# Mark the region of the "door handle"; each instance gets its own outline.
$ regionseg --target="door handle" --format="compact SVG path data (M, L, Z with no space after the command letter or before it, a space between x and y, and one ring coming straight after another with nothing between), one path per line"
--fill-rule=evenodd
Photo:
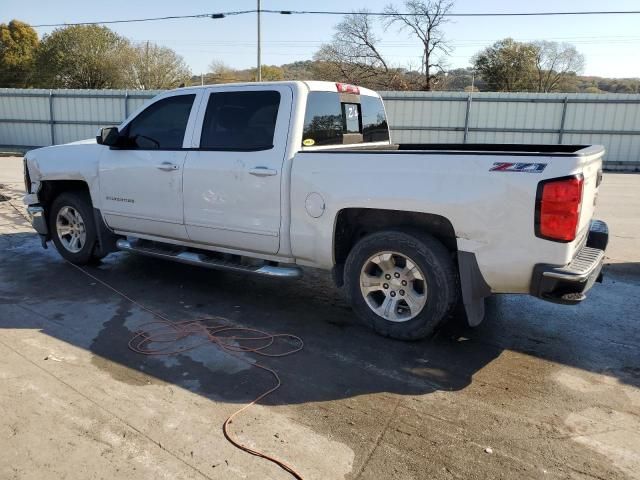
M274 169L270 169L266 167L255 167L248 170L251 175L262 177L269 176L273 176L277 175L278 171Z
M170 162L164 162L159 165L155 166L157 168L164 171L174 171L179 169L179 166Z

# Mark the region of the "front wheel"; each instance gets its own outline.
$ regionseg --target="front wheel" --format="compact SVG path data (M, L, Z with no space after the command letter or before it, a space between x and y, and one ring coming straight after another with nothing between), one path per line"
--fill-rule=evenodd
M345 265L345 288L352 307L359 318L381 335L404 340L416 340L431 335L451 311L458 298L458 284L456 268L449 252L438 240L427 234L397 231L383 231L366 236L352 248Z
M75 264L84 265L101 257L94 254L97 238L91 203L87 195L79 192L66 192L59 195L52 203L49 216L50 233L57 250L63 258Z

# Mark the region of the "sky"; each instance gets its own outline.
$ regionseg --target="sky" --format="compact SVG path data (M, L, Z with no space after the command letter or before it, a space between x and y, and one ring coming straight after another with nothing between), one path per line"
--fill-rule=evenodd
M611 77L640 77L640 14L634 15L534 17L497 17L455 18L443 27L444 32L454 49L447 61L450 68L469 66L469 60L476 52L502 38L509 37L522 41L547 40L573 43L586 57L584 74ZM203 18L109 25L116 32L138 42L150 41L172 48L183 56L194 74L206 73L212 61L219 61L235 68L247 68L256 66L256 14L215 19ZM221 12L256 8L256 0L185 0L181 2L165 0L111 0L104 2L85 0L0 0L0 24L16 18L31 24L65 23ZM334 25L340 21L340 16L262 14L262 64L277 65L310 58L322 43L330 41ZM640 10L640 0L538 0L534 2L498 0L456 0L453 12L483 12L580 11L591 10ZM382 11L387 4L393 3L401 10L403 0L324 0L315 2L299 0L262 0L262 8L281 10L327 10L350 11L366 8L372 11ZM416 39L394 27L386 29L377 22L382 52L394 66L419 68L421 51ZM52 28L37 28L40 35L50 32Z

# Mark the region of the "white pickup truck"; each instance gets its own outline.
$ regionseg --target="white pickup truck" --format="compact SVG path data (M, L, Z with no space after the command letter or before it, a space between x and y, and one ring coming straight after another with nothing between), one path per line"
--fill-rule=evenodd
M381 334L400 339L417 339L431 334L461 300L469 323L476 326L484 317L484 298L496 293L521 293L560 303L575 304L600 276L609 231L603 222L592 220L598 187L602 178L603 147L566 145L392 144L383 103L376 92L350 85L325 82L278 82L209 86L178 89L160 94L117 127L101 128L96 139L32 150L25 156L25 203L44 245L51 239L62 256L74 264L85 264L118 249L213 268L280 277L299 277L302 265L333 271L335 282L344 288L357 316Z

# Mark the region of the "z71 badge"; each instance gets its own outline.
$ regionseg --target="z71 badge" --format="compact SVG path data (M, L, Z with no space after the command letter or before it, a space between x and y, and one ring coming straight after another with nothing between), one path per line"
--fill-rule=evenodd
M546 168L547 164L545 163L521 163L499 162L495 162L492 167L489 171L517 172L526 173L541 173Z

